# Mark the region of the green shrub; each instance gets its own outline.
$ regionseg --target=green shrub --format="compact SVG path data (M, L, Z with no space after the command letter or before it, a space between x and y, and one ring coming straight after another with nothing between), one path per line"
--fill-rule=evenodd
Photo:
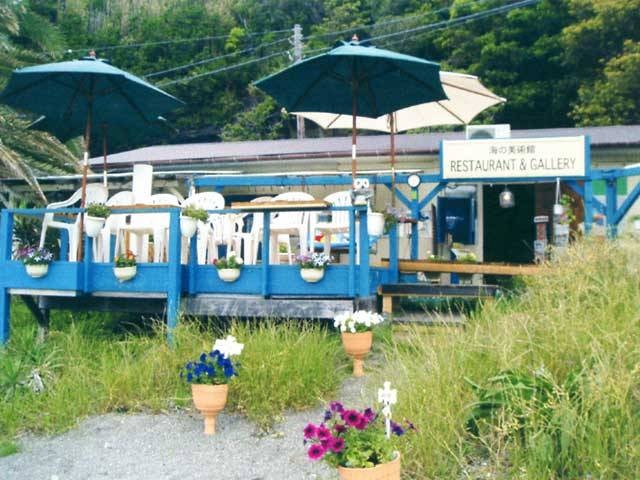
M87 206L86 212L87 216L103 218L107 218L111 213L111 211L109 207L103 204L99 203L94 203Z
M189 217L205 222L208 220L208 214L206 210L193 206L187 206L182 209L182 216Z

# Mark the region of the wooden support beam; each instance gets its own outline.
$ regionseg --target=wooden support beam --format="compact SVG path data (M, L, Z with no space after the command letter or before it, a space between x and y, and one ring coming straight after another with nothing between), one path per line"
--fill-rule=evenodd
M399 270L402 272L412 273L419 272L464 273L513 276L511 275L536 275L551 271L548 267L536 265L502 264L494 263L479 263L475 264L454 262L436 262L425 260L407 260L401 259L399 262ZM385 268L389 268L389 261L384 258L379 266Z

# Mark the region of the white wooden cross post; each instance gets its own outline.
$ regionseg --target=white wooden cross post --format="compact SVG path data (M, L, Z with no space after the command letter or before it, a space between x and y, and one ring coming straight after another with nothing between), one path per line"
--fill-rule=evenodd
M378 402L383 404L382 412L385 418L386 435L389 439L391 435L391 405L396 404L397 402L397 389L390 389L390 382L385 380L384 384L384 388L378 390Z

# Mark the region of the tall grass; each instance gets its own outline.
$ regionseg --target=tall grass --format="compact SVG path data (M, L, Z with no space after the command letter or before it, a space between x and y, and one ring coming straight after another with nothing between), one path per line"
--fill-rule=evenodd
M187 321L182 322L175 334L176 344L173 350L167 346L162 325L156 323L148 330L114 334L123 324L115 324L103 315L83 315L72 317L67 314L57 314L50 336L44 344L36 344L35 324L21 308L16 308L12 324L13 335L8 347L0 353L0 452L13 453L11 443L16 434L25 431L52 433L68 428L87 415L109 412L143 411L160 412L191 406L189 387L179 379L179 371L187 361L195 359L202 351L210 351L215 338L229 332ZM287 322L262 321L250 324L233 322L228 329L246 346L240 358L240 376L231 382L230 403L226 411L239 411L257 423L259 427L266 428L279 419L285 409L298 409L316 405L318 400L333 395L343 377L346 361L341 353L338 336L315 324L298 325ZM44 393L35 393L29 383L29 376L36 368L45 385Z
M571 248L562 260L544 275L528 279L522 297L487 306L471 320L465 330L415 330L388 347L386 367L379 373L381 379L392 378L401 398L395 416L409 418L419 427L418 434L406 437L404 446L407 471L411 478L472 478L494 474L507 478L547 479L560 478L640 478L640 259L636 242L623 240L611 243L584 242ZM465 429L473 403L479 399L471 384L487 387L500 372L509 372L523 381L513 386L503 384L498 393L506 408L492 410L496 415L485 417L477 436ZM547 395L536 394L526 399L524 384L543 377L551 385Z

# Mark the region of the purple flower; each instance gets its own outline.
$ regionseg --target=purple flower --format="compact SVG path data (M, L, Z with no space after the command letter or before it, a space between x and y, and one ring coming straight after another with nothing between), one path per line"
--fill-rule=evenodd
M356 427L360 421L361 417L362 417L360 413L356 410L347 410L342 413L342 418L346 423L348 425L354 427Z
M311 445L308 451L308 455L311 460L318 460L322 458L326 452L326 450L323 446L318 444L313 444L315 445Z
M400 436L404 434L405 433L405 429L400 425L392 421L391 424L391 429L394 434L398 436Z
M330 409L332 412L336 412L340 413L344 412L344 409L343 404L337 401L332 401L330 404Z
M311 439L317 436L317 427L310 423L303 430L305 439Z
M376 415L372 408L366 408L363 413L364 417L369 421L373 420L376 416Z
M333 414L330 410L326 410L324 414L324 418L323 419L325 422L331 419L333 415Z
M330 442L329 444L329 448L332 452L337 453L341 452L344 448L345 447L345 443L343 438L335 437L333 437Z
M327 440L331 438L332 436L330 431L325 425L321 425L317 428L317 432L316 434L318 439L322 441L323 440Z
M344 432L348 429L347 428L344 424L340 424L338 423L334 425L334 430L339 434Z

